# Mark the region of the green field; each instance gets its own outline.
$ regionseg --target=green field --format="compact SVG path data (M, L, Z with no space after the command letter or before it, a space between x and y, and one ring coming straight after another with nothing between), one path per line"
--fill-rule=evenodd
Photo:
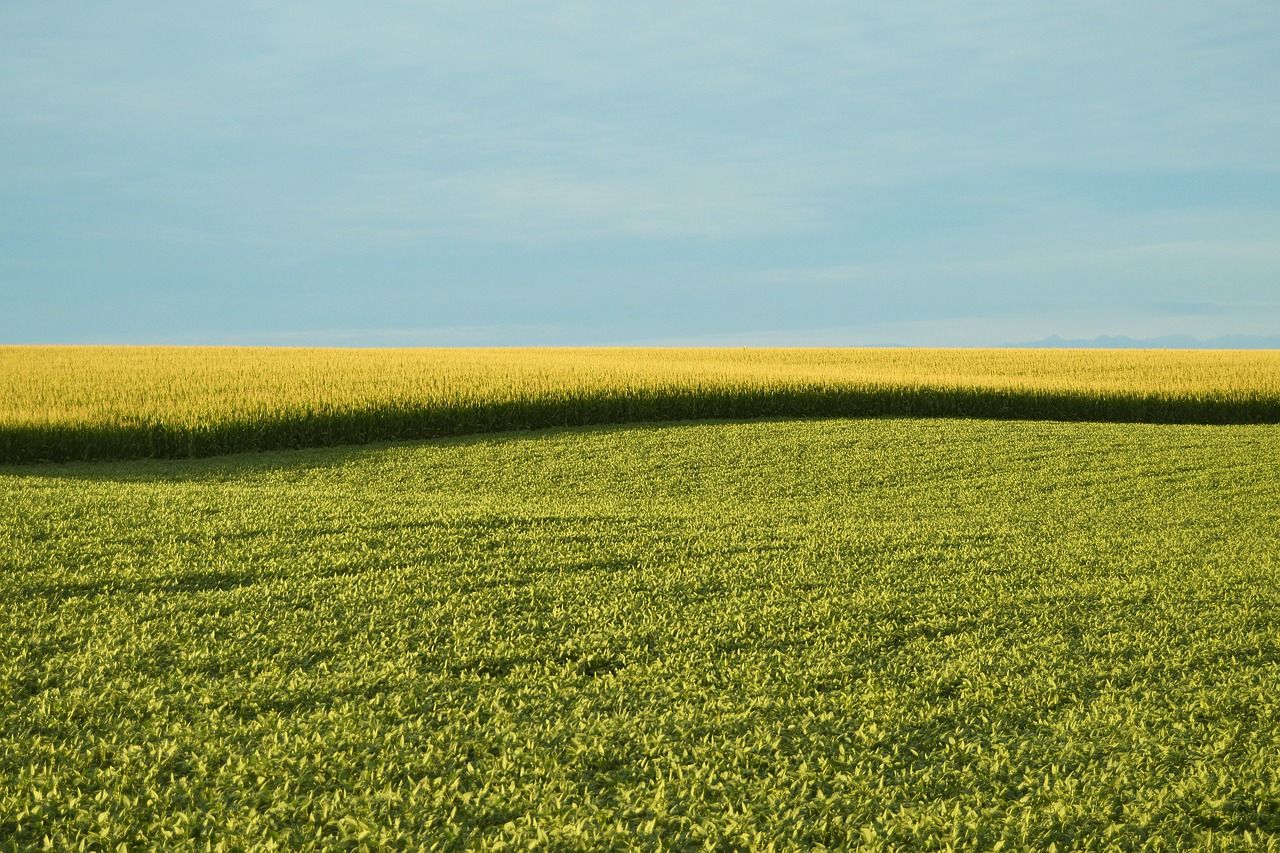
M1280 427L903 419L851 419L596 428L182 460L19 465L0 469L0 696L0 849L184 846L201 849L334 848L706 848L852 846L877 849L1273 850L1280 836Z

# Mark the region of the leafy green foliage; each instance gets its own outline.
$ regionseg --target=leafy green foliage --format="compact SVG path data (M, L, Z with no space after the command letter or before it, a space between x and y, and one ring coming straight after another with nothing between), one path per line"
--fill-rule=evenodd
M1280 845L1280 431L1276 428L909 420L840 420L615 428L191 460L26 466L0 474L0 849L149 846L247 848L720 848L1005 849L1260 850Z

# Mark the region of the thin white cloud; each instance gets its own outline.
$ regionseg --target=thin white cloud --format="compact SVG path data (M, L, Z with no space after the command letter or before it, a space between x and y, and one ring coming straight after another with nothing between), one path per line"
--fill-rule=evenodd
M735 170L710 166L704 169L686 169L684 175L638 176L603 176L593 179L534 173L385 176L366 175L353 180L311 213L336 224L339 232L364 229L373 241L390 224L394 229L384 235L399 243L437 236L527 245L622 236L655 239L699 237L716 238L783 233L814 226L818 215L785 186L773 185Z
M460 347L510 345L529 346L562 343L567 335L575 334L573 329L549 324L492 324L469 326L449 326L429 328L343 328L267 331L228 335L224 333L200 333L183 335L167 342L174 344L305 347Z

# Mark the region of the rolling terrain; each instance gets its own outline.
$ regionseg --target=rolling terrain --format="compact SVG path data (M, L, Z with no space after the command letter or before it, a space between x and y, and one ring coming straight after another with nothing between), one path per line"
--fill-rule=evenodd
M863 849L1274 849L1280 831L1280 427L885 418L681 424L557 430L195 459L16 465L0 469L0 790L0 849L95 847L286 848L703 848L859 846Z

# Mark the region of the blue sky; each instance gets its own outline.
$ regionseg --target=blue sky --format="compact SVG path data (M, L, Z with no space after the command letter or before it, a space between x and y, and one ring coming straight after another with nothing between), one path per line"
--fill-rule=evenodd
M1280 335L1280 4L1273 1L1136 3L578 2L58 2L0 4L0 342L399 345L651 344L993 344L1046 337Z

